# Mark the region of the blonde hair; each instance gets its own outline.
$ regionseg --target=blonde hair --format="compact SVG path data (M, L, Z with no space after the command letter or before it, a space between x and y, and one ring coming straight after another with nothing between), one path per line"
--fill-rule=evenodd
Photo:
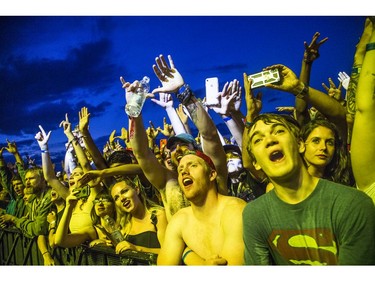
M110 187L110 191L112 192L113 187L117 185L118 183L123 182L128 186L135 190L139 190L138 196L142 204L148 212L156 214L159 210L163 210L164 208L158 204L147 198L146 194L145 194L143 185L142 185L138 176L134 176L136 177L133 179L126 177L119 181L115 183ZM125 212L122 210L115 204L116 211L117 215L116 222L124 232L125 239L129 234L132 227L131 218L132 218L132 214L128 212Z

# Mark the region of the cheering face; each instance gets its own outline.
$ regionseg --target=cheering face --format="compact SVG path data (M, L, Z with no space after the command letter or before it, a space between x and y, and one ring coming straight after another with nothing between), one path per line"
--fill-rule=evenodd
M41 176L37 171L27 171L25 175L25 187L32 188L35 194L36 193L42 188L42 187L44 183L43 182L44 178L43 180Z
M164 150L162 154L162 158L164 165L168 170L172 170L172 171L176 170L174 164L172 162L171 157L171 153L169 149L165 148L164 149Z
M139 190L135 189L131 186L126 183L127 182L122 181L117 183L112 187L111 194L112 198L113 198L116 205L119 209L125 212L130 213L135 212L138 206L142 204L138 195L139 194Z
M275 121L274 123L266 124L260 119L251 129L249 137L249 146L254 157L255 157L254 166L257 170L262 169L269 178L277 180L278 179L289 179L297 174L302 163L300 155L304 150L304 144L298 144L296 139L292 133L282 123Z
M174 165L177 167L181 159L184 155L190 151L195 151L194 147L192 144L183 142L175 142L170 148L171 155L171 159Z
M181 158L178 168L178 180L179 184L183 191L187 199L191 201L198 200L206 193L212 181L216 180L216 171L210 169L206 163L203 159L193 154L189 154Z
M305 160L310 164L315 166L324 168L331 162L334 155L335 149L335 138L334 133L331 129L321 126L319 126L312 130L305 142L306 149L304 155Z
M60 197L57 191L53 188L52 187L51 194L51 201L54 202L60 198Z
M78 186L78 179L83 176L84 172L83 171L79 166L72 171L72 173L69 178L69 186L70 192Z

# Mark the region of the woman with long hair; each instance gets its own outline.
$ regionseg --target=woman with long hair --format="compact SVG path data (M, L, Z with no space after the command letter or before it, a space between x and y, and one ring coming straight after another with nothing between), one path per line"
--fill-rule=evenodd
M317 118L306 123L302 128L300 132L300 135L305 144L304 158L308 167L308 171L311 175L329 180L346 185L353 186L354 182L350 163L348 151L341 138L337 127L331 122L322 118Z
M110 188L111 194L116 206L117 218L117 222L120 227L125 240L119 243L116 247L116 253L121 253L126 250L131 250L155 253L158 254L164 239L165 230L167 225L167 221L165 211L163 207L155 203L146 197L138 177L133 180L127 177L116 183Z

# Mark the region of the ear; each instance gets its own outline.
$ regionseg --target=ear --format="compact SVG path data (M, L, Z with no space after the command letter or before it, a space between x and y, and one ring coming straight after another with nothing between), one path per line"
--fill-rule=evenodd
M306 148L305 143L302 138L299 138L297 142L298 144L298 150L300 154L303 154L305 152Z
M210 175L210 181L214 181L217 177L217 171L215 170L211 170Z

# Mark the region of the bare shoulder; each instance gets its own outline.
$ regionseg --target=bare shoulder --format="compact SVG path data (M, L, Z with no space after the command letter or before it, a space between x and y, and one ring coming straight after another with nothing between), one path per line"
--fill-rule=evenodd
M190 207L186 207L179 210L172 216L169 222L169 224L176 224L183 225L187 223L189 218L189 217L193 216L191 207L189 206Z
M159 208L161 209L157 209L156 214L157 218L158 216L158 221L162 221L160 220L164 221L165 220L166 222L167 218L166 213L164 208Z
M231 213L236 212L242 212L247 203L242 199L232 196L222 196L222 201L224 205L224 211L227 212Z

